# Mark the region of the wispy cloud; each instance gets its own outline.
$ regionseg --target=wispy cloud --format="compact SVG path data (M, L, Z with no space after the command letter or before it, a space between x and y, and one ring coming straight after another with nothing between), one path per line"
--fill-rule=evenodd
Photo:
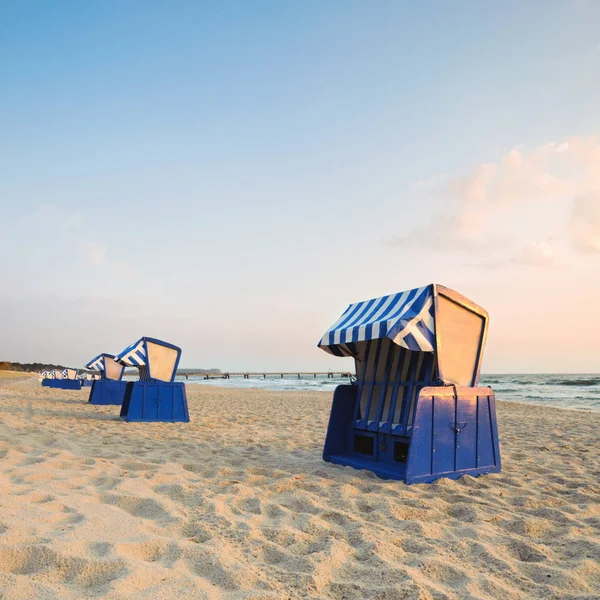
M446 180L446 176L440 175L442 176L436 176L416 181L411 186L413 190L422 191L431 191L437 188Z
M465 175L449 180L441 180L435 192L438 197L446 200L447 210L432 217L426 226L391 241L393 245L426 247L432 249L464 252L497 250L504 245L506 263L552 267L564 264L553 245L546 241L535 241L552 237L563 239L569 243L572 251L589 253L600 251L600 143L594 137L574 137L558 143L549 142L531 150L515 147L497 161L481 163ZM524 217L530 219L531 236L529 241L521 239L519 250L510 249L519 241L513 237L513 230L521 225ZM556 219L546 218L550 212L560 213L559 206L564 214L570 214L569 220L556 225ZM481 256L482 261L497 263L495 258ZM541 231L548 222L553 230Z
M36 223L64 230L71 229L76 229L82 226L84 221L81 211L71 211L55 204L47 203L43 203L34 211L28 214L23 218L30 219Z
M583 253L600 253L600 191L593 191L577 196L573 201L569 224L569 234L574 248Z
M510 259L510 262L521 265L554 268L563 266L560 262L557 257L556 251L550 243L545 241L539 242L531 242L525 246Z
M93 242L87 242L84 247L86 257L88 265L93 268L102 268L106 266L107 260L107 247Z

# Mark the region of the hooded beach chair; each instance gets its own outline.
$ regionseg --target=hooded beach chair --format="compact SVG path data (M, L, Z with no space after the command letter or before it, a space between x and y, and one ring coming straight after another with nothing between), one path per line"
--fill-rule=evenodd
M92 376L88 373L79 373L78 377L81 381L82 383L82 387L91 387L93 381Z
M51 370L44 370L41 374L41 385L45 387L49 387L50 383L50 380L54 378L54 372Z
M335 389L323 456L326 461L372 471L381 478L402 480L407 483L430 482L442 477L457 478L464 474L475 475L501 471L494 393L490 388L477 388L488 323L487 312L460 294L437 284L350 305L337 322L325 333L318 346L332 355L355 358L356 380L352 385L340 385Z
M134 382L128 382L120 415L127 421L189 422L189 416L185 386L183 382L174 382L181 354L181 349L169 343L149 337L143 337L120 353L115 359L121 365L138 368L139 380Z
M122 405L127 382L122 381L125 366L115 361L115 355L104 353L99 355L86 364L85 368L98 372L97 379L93 376L89 374L91 386L89 401L91 404L102 405Z
M49 387L53 388L77 390L81 389L82 385L81 381L77 376L77 369L66 368L61 371L54 370L54 378L50 380Z
M101 379L101 377L99 374L95 374L85 373L83 377L84 379L84 386L88 387L92 387L93 381Z

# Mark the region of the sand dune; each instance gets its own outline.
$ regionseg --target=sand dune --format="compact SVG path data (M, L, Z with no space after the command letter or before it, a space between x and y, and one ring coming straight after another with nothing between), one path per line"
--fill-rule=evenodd
M0 598L20 599L89 598L236 598L519 599L528 598L593 599L600 597L600 415L498 402L504 468L502 474L412 486L379 480L369 473L323 463L321 454L331 399L330 394L298 392L281 393L188 386L191 424L128 424L118 420L118 408L87 406L87 393L42 389L36 379L0 379Z

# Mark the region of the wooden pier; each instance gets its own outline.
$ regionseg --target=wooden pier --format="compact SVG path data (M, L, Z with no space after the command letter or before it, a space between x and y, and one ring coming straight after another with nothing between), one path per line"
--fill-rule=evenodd
M351 378L356 376L349 372L317 372L313 371L307 372L296 372L230 372L212 375L207 374L203 376L205 380L214 379L229 379L232 377L243 377L244 379L248 379L256 377L261 377L266 380L269 377L279 377L282 379L286 376L295 376L299 379L312 376L315 380L319 376L327 376L328 379L337 377L344 378Z

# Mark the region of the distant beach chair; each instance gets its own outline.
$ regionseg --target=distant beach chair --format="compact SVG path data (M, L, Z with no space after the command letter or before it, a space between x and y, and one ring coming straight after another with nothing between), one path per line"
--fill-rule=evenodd
M82 383L82 387L91 387L93 380L91 374L87 373L80 373L78 376Z
M137 367L139 374L139 381L128 382L120 415L129 421L189 422L189 416L185 384L181 382L174 382L181 354L181 349L169 343L149 337L143 337L120 353L114 360L126 367Z
M54 379L54 372L50 370L45 370L40 374L41 380L41 385L45 387L49 387L50 379Z
M54 377L48 380L48 387L55 388L77 390L82 388L82 381L78 378L76 369L66 368L61 371L53 370Z
M102 378L99 374L95 374L85 373L86 374L82 374L83 384L86 387L91 387L93 383L94 380L98 380Z
M89 401L91 404L100 405L122 405L127 383L126 381L122 381L124 370L124 366L115 361L115 356L111 354L102 353L86 364L84 368L99 372L98 375L89 375L91 387Z
M352 385L340 385L335 389L323 456L326 461L372 471L381 478L402 480L408 484L431 482L441 477L458 478L466 473L473 476L501 471L494 393L490 388L477 388L488 323L487 312L460 294L437 284L432 285L350 305L334 325L325 333L318 346L332 355L355 358L356 382Z

